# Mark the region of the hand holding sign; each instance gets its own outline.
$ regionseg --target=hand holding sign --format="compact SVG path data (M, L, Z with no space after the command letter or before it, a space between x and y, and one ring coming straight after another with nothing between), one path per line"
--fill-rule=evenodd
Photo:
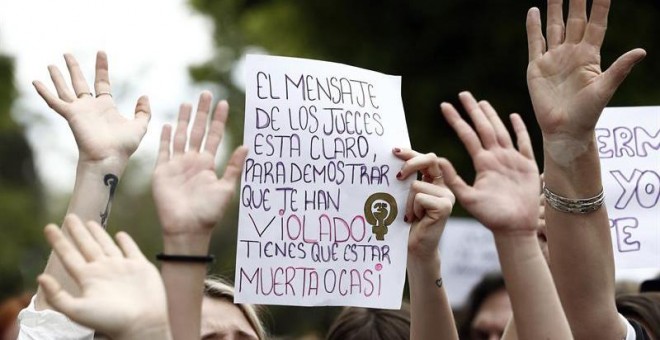
M409 255L421 259L434 259L438 254L438 246L447 220L452 210L455 200L454 194L450 191L444 183L438 163L439 159L434 153L421 154L413 150L395 148L393 152L397 157L405 161L397 178L402 180L421 172L423 176L421 181L417 180L411 185L405 212L405 220L412 223L408 245Z

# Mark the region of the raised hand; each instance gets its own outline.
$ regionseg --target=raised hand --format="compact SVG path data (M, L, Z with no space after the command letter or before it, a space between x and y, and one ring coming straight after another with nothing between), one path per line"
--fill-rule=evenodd
M218 178L215 171L215 155L223 136L228 112L228 105L226 101L222 101L217 104L213 117L209 120L212 96L209 92L203 92L200 97L196 116L189 136L188 127L192 110L190 105L184 103L180 108L177 126L172 142L171 126L167 125L163 127L159 154L153 180L153 194L165 235L190 234L209 234L217 221L221 218L235 192L247 150L244 146L237 148L232 155L222 177Z
M476 172L475 183L471 186L465 183L446 159L440 159L439 164L448 186L456 195L462 206L493 232L530 233L536 234L538 214L539 175L527 130L519 115L513 113L510 117L517 137L518 151L514 146L508 131L490 104L485 101L477 102L469 92L461 92L458 97L473 121L477 132L465 121L451 104L443 103L440 108L446 119L458 135L472 158Z
M411 185L405 211L405 220L412 223L408 246L410 255L426 259L432 258L437 255L439 242L447 220L452 210L455 199L454 195L443 182L442 173L438 164L438 157L433 153L421 154L413 150L401 149L397 148L393 150L394 155L405 162L397 177L401 181L412 175L416 176L419 171L422 175L422 180L417 180Z
M76 215L69 215L65 220L72 241L67 238L57 226L50 224L45 229L45 234L54 251L70 275L77 283L81 290L81 296L71 296L52 275L44 274L37 279L49 304L75 321L109 336L113 339L169 339L170 335L164 286L158 271L145 257L129 235L120 231L116 236L117 245L98 223L90 222L85 226Z
M605 71L601 70L600 50L605 36L610 0L594 0L591 10L591 14L587 20L586 0L571 0L568 17L565 26L562 11L562 0L548 0L547 27L547 41L543 36L539 9L531 8L527 17L527 26L529 57L527 76L529 90L538 121L546 140L557 142L557 152L566 152L564 143L576 140L580 142L590 141L597 120L618 87L623 81L636 63L643 59L646 53L643 49L635 49L624 54Z
M48 67L49 72L58 95L54 95L40 80L32 82L37 91L50 107L66 119L72 129L79 151L79 162L95 162L109 160L122 161L124 165L137 148L145 133L151 116L149 101L146 96L140 97L136 105L134 119L129 119L121 115L118 111L112 96L109 78L107 55L103 52L98 52L96 62L96 73L94 85L95 96L90 90L77 61L71 54L63 55L71 78L72 88L67 85L62 74L57 67L52 65Z
M411 328L410 333L411 339L458 339L457 331L449 303L444 289L440 271L441 263L438 250L439 243L447 221L455 202L454 194L447 188L443 181L443 174L438 165L438 158L434 153L421 154L413 150L394 148L394 155L405 162L396 178L402 181L412 175L422 174L422 180L415 181L411 185L405 209L405 215L404 220L412 224L409 236L407 271L410 291L411 309Z

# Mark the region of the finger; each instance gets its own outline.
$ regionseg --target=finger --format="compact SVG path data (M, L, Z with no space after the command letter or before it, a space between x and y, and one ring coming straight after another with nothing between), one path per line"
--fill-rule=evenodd
M94 221L87 222L87 228L92 236L96 241L100 247L104 254L110 257L123 257L122 253L112 239L101 225Z
M415 211L415 198L418 194L422 193L431 195L436 196L441 196L445 193L446 187L436 185L422 181L416 180L411 185L409 190L408 197L406 202L405 217L406 222L413 222L416 218L420 220L421 216L417 215Z
M427 193L418 193L414 199L414 207L413 211L417 220L424 221L426 217L431 222L436 221L442 218L447 218L450 214L454 204L449 202L446 198L438 196L426 194Z
M203 91L200 96L197 110L190 134L189 146L189 150L201 151L201 146L204 136L206 132L208 116L212 100L212 94L208 91Z
M569 11L567 20L566 31L566 36L565 41L569 43L576 43L580 42L583 38L587 24L586 5L586 0L569 0Z
M472 196L473 188L466 184L463 179L459 176L451 163L447 159L443 158L439 158L438 164L443 174L444 180L445 183L461 202L463 202L467 199Z
M34 81L33 84L38 94L42 97L49 107L55 111L66 119L68 118L69 114L65 107L66 106L66 102L57 97L50 92L44 84L39 81Z
M172 128L170 124L165 124L162 129L161 134L160 141L160 145L156 165L160 165L170 160L170 154L171 132Z
M470 155L473 157L482 149L481 141L476 133L468 123L463 120L457 110L450 103L441 103L441 110L446 120L457 134Z
M459 98L472 121L483 146L483 147L487 149L497 144L497 140L493 126L480 108L476 100L470 92L465 91L459 94Z
M57 67L53 65L49 65L48 69L51 79L53 82L57 93L60 99L66 102L71 102L76 99L76 94L72 93L67 84L62 74Z
M87 96L90 92L88 85L80 68L79 64L73 55L67 53L63 55L70 75L73 88L75 93L78 98L83 94Z
M53 224L49 224L44 228L44 233L55 254L60 260L67 272L77 281L86 262L76 247L68 240L57 226Z
M107 55L104 51L97 52L95 70L95 79L94 86L96 95L98 96L105 93L111 93L111 88L109 76L109 67Z
M72 317L76 310L80 310L77 307L77 300L64 290L58 282L53 277L48 274L43 274L38 276L37 280L39 284L39 286L45 294L46 300L53 308L69 317Z
M131 259L146 260L145 256L143 254L140 249L135 242L130 236L130 235L124 232L118 232L115 236L117 243L125 256L126 257Z
M173 154L180 154L185 152L187 139L187 132L192 108L190 104L185 103L180 106L179 114L178 118L177 125L174 137L173 148Z
M564 29L565 31L563 15L562 0L548 0L547 5L547 24L546 33L547 39L548 49L552 49L557 47L563 42L564 38Z
M408 160L418 156L422 154L414 150L405 148L393 148L392 151L395 156L400 159L404 161L408 161Z
M89 231L77 217L74 220L71 215L66 217L64 223L67 226L70 236L74 244L80 252L83 257L89 262L94 261L105 256L99 244L92 236Z
M429 153L427 154L421 154L418 156L410 159L404 163L400 171L397 175L397 179L401 180L405 179L412 174L416 174L418 171L421 171L425 177L433 179L437 177L441 178L442 174L439 167L437 163L438 157L433 153Z
M535 159L530 137L527 129L522 119L519 115L514 113L510 115L510 119L514 129L516 136L518 148L519 152L528 159L533 160Z
M422 218L415 210L415 199L420 193L430 195L436 197L449 197L452 202L455 200L453 193L444 186L437 185L422 181L417 180L411 184L406 203L405 217L404 220L408 222L412 222L416 219L420 219Z
M646 56L646 51L642 49L636 49L626 53L617 59L602 75L602 97L610 99L614 93L627 76L632 70L632 68Z
M248 148L244 146L239 146L232 154L226 167L221 180L226 181L232 186L236 185L240 179L244 163L248 152Z
M149 122L151 118L151 113L150 102L148 96L142 95L138 100L136 104L135 111L135 119L144 130L145 134Z
M512 141L509 133L496 111L488 101L480 101L478 104L480 108L484 113L488 119L494 131L496 138L499 145L506 148L513 146Z
M608 15L610 7L610 0L594 0L592 5L590 18L585 32L584 41L599 49L602 46L607 28L608 22Z
M224 99L217 104L214 115L211 121L209 130L207 138L205 144L205 151L215 156L220 143L223 137L227 119L228 115L229 108L228 104Z
M542 56L545 51L545 39L542 32L542 25L540 16L540 12L538 8L534 7L528 11L526 25L528 45L528 54L530 62Z

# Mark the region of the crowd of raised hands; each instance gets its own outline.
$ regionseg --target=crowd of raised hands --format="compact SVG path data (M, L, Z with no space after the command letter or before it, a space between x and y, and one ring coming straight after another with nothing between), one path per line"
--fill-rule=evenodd
M527 81L535 115L543 136L543 177L538 169L527 128L519 114L509 115L515 139L489 102L476 99L469 91L458 95L467 119L450 103L441 103L440 110L469 153L477 176L472 184L466 183L446 158L397 147L391 151L403 164L396 179L420 178L411 184L404 218L410 225L407 272L410 288L410 339L458 339L458 334L440 273L441 261L437 250L446 223L456 201L492 232L514 314L502 338L509 339L625 339L630 336L629 323L618 314L614 301L614 264L607 213L602 203L602 186L594 130L601 112L634 65L646 55L640 48L627 53L602 72L599 52L605 35L610 0L594 0L588 17L586 0L571 0L565 21L560 0L548 0L545 36L539 9L529 9L527 20L529 58ZM95 333L114 339L262 339L266 336L252 306L233 305L230 285L222 294L205 283L210 239L215 225L229 208L236 191L248 149L242 146L233 151L223 170L216 169L216 154L222 141L229 110L227 102L221 100L213 109L211 92L201 93L194 118L189 103L180 106L176 127L163 125L153 182L153 196L162 228L163 252L160 272L144 255L129 235L122 231L112 238L105 231L114 193L128 161L145 134L151 114L148 97L139 98L132 119L119 114L112 96L106 55L101 51L97 56L93 93L73 56L64 55L72 87L55 65L48 68L56 93L37 80L33 85L45 102L68 122L80 152L73 194L62 227L50 224L43 230L54 251L38 281L40 287L31 305L21 313L19 339L91 339ZM212 305L219 295L229 306ZM539 194L546 204L539 215ZM213 308L227 309L213 316Z

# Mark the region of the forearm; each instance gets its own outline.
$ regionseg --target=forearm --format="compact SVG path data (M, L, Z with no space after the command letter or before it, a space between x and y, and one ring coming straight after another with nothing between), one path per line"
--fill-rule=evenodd
M512 316L510 320L508 322L503 332L501 340L518 340L518 337L516 327L515 318Z
M189 263L163 262L161 268L161 273L166 290L169 318L171 322L172 335L174 340L200 339L201 309L204 287L204 282L207 272L207 264ZM211 233L205 233L200 235L188 235L164 236L164 253L170 255L207 256Z
M117 336L114 340L134 340L138 339L143 340L170 340L174 339L170 330L169 324L165 321L163 324L155 326L141 326L140 328L133 331L129 331L122 335Z
M458 336L451 308L442 283L440 269L440 260L438 256L431 260L418 259L411 254L408 259L408 266L407 270L410 289L411 309L411 339L415 340L426 339L458 339Z
M126 161L113 161L97 162L92 164L82 163L78 165L74 189L67 210L67 214L74 214L84 221L95 221L105 226L109 216L113 195L125 167ZM46 265L44 273L52 275L56 280L62 284L63 289L75 295L79 294L78 285L73 281L56 256L51 254ZM47 303L42 292L38 291L35 306L37 310L51 309ZM65 224L62 228L65 236L70 236Z
M521 339L572 339L570 328L565 316L549 270L544 259L534 234L514 235L499 234L495 233L495 240L502 271L510 298L516 323L517 331Z
M548 234L551 269L565 311L577 339L606 338L621 339L625 334L625 327L619 322L614 299L614 261L608 217L605 206L591 213L581 214L563 213L549 206L546 200L545 216ZM559 153L560 146L552 140L544 140L545 162L545 184L548 189L561 196L573 199L594 197L603 189L600 170L600 162L593 134L581 141L573 141L566 149L579 149L583 151L571 158L571 162L566 162ZM585 313L585 308L595 312Z

